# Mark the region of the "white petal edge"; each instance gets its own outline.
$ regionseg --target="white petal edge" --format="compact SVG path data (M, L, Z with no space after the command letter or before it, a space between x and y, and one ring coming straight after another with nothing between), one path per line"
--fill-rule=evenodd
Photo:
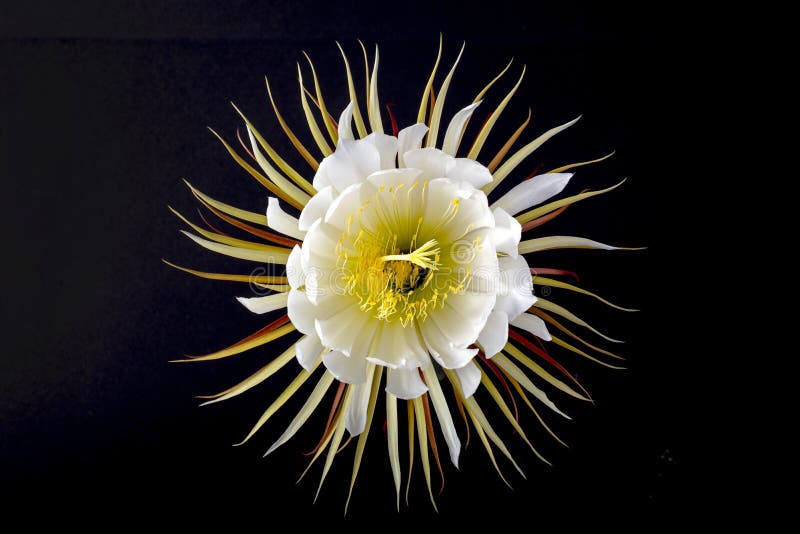
M297 330L304 334L316 334L315 329L315 316L316 314L315 305L311 303L303 291L291 288L288 295L287 312L290 320Z
M501 351L506 344L508 339L508 317L504 311L492 311L489 316L483 329L479 335L477 341L487 358L491 358L496 354Z
M381 155L375 145L365 139L356 140L340 139L335 152L322 160L313 181L314 187L318 189L330 185L339 193L352 184L363 182L365 177L381 168Z
M257 314L264 314L287 306L288 298L288 293L277 293L275 294L259 297L248 298L244 297L237 297L237 300L250 311Z
M389 393L400 399L409 400L416 398L428 391L427 387L420 376L418 368L410 369L388 369L388 374L386 390Z
M363 358L351 357L346 356L340 351L332 351L322 356L322 361L326 368L337 380L350 384L363 384L366 380L367 361Z
M396 137L382 133L374 132L364 138L363 141L372 145L376 148L380 156L380 170L396 169L396 158L398 147L398 141Z
M354 138L352 130L353 102L351 101L341 113L338 124L338 135L339 139L353 140Z
M455 370L461 384L462 390L465 398L471 397L477 389L481 380L481 374L480 370L474 362L471 361L464 366Z
M474 188L479 188L491 182L493 178L491 173L486 167L474 160L467 158L454 158L448 165L446 176L452 180L458 182L469 182Z
M373 376L376 366L371 363L367 365L366 377L366 381L362 384L355 386L352 394L352 400L346 416L345 427L352 437L361 434L364 430L366 425L367 413L369 405L369 399L372 387Z
M456 151L462 135L466 123L476 108L480 105L481 101L478 101L464 108L455 114L447 128L442 147L442 151L452 156L456 157Z
M302 251L300 246L295 245L292 250L287 261L286 270L289 285L291 289L297 289L305 284L305 279L302 258Z
M400 169L392 169L384 170L373 173L367 177L367 181L378 189L382 186L389 187L394 187L403 183L407 188L413 184L420 175L422 171L412 168L402 168Z
M454 159L436 148L421 148L407 151L404 155L405 166L409 168L415 168L424 171L420 179L430 181L438 178L442 178L446 177L448 164Z
M279 203L278 199L271 196L268 200L268 205L266 213L267 219L267 225L271 228L281 233L299 240L303 241L307 232L299 230L299 224L297 219L283 211Z
M495 220L494 237L496 251L504 253L514 258L518 257L518 248L521 238L521 225L515 218L510 215L502 208L497 208L493 210L493 215Z
M332 203L335 197L335 193L332 186L326 186L318 191L309 201L301 212L298 222L298 228L302 231L307 231L315 221L323 217Z
M409 151L419 149L423 139L429 128L424 124L418 123L401 130L398 134L398 167L406 167L404 155Z
M420 330L425 343L430 354L436 362L446 369L456 369L462 367L474 357L478 353L477 349L466 347L468 346L456 346L448 340L437 325L432 320L428 320L421 326Z
M561 192L572 177L574 173L547 173L524 181L514 187L494 203L491 208L501 208L511 215L515 215L534 206L538 205Z
M500 271L498 293L494 310L503 311L508 315L509 320L513 320L532 306L537 300L533 293L533 287L529 267L524 257L520 255L516 259L508 256L498 258L498 264Z
M322 352L324 348L316 334L312 333L305 336L298 341L296 345L296 358L299 363L305 370L310 372L313 368L314 364Z
M511 324L516 327L524 330L545 341L551 341L552 339L543 320L538 316L528 313L524 313L511 321Z

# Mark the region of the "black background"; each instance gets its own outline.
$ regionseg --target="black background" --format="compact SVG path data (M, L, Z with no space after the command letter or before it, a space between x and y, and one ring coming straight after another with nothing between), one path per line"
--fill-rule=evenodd
M522 64L527 64L527 78L495 130L510 133L532 105L534 119L523 140L583 113L580 123L549 143L526 164L528 171L540 162L547 168L616 151L612 161L577 172L568 192L607 186L630 176L621 190L572 208L542 232L583 235L614 244L650 247L639 253L565 252L543 254L529 263L580 270L585 287L644 311L628 315L557 290L552 296L627 343L618 350L628 358L627 371L611 371L562 355L593 393L594 407L560 399L574 422L552 422L571 448L558 447L525 414L523 422L555 467L542 466L502 422L497 426L529 477L523 481L504 460L500 464L515 488L509 491L496 476L474 435L457 472L449 466L439 516L431 511L417 464L409 509L394 513L394 494L379 428L374 429L346 524L366 525L365 518L384 517L399 525L447 524L482 517L504 523L554 521L628 522L643 513L658 519L680 516L699 482L689 471L693 455L686 426L687 386L679 360L687 355L673 335L682 286L662 281L689 260L675 251L680 213L668 211L675 189L676 145L683 115L682 35L669 8L590 7L572 2L405 4L329 2L322 5L287 2L80 2L5 4L0 19L0 100L3 200L3 349L0 358L0 478L6 511L20 511L19 504L60 511L62 521L91 522L104 510L130 520L148 520L160 512L181 525L283 520L340 523L350 472L350 451L337 460L317 503L312 505L320 466L300 485L293 484L323 423L321 415L282 450L265 460L260 457L299 407L294 403L246 447L232 448L294 372L294 367L240 398L200 410L193 395L220 391L259 367L279 346L215 363L184 365L166 363L181 354L209 352L247 335L264 324L232 300L248 292L247 286L200 280L166 268L160 258L207 270L249 269L204 252L176 232L182 225L165 209L168 203L196 220L193 200L180 179L187 178L210 196L256 211L265 209L265 191L233 163L204 127L212 126L233 141L239 124L228 102L234 100L276 146L290 153L267 101L262 76L268 74L283 114L310 148L298 100L295 64L305 49L315 61L333 115L347 103L336 39L347 49L360 89L363 77L356 37L381 47L380 96L393 103L400 125L410 124L433 61L440 30L446 39L443 65L450 67L463 40L468 46L447 99L446 118L462 106L513 56L512 73L490 92L476 116L482 118L512 84ZM499 147L500 135L484 149L482 160Z

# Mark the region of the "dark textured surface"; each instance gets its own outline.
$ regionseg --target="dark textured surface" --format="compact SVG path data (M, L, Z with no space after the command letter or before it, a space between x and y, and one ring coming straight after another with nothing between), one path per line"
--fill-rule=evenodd
M333 114L344 106L343 68L333 42L338 39L349 53L357 76L362 76L356 38L381 45L380 97L393 103L401 125L410 122L433 60L439 31L445 35L444 65L451 64L463 39L468 46L449 95L446 117L467 103L511 56L529 69L525 82L495 130L510 133L532 105L535 118L524 139L582 113L581 123L546 146L525 168L549 167L618 150L613 161L578 173L568 191L604 187L628 175L631 180L615 194L574 207L542 232L584 235L614 244L650 246L644 253L562 252L544 254L529 263L580 270L585 286L623 304L642 308L640 315L622 314L560 291L553 294L602 328L629 341L619 349L628 359L629 370L615 373L565 356L597 400L593 407L560 399L575 421L554 423L571 448L559 448L525 415L529 433L556 467L542 466L502 422L497 425L529 477L522 481L505 460L500 463L515 489L503 486L474 437L458 471L447 466L447 484L436 517L427 502L419 464L414 473L411 508L397 516L380 427L374 429L346 524L359 527L366 516L385 515L398 524L420 525L423 518L443 524L477 513L513 522L552 519L621 523L645 512L655 519L678 516L689 500L691 448L684 418L690 392L677 363L693 353L672 344L681 286L664 280L688 260L675 252L678 230L666 224L675 160L667 158L680 127L679 56L664 44L665 12L634 13L607 6L592 9L573 3L515 8L498 3L382 8L349 1L317 8L291 2L168 3L83 1L53 5L41 1L0 7L0 137L4 242L4 348L0 363L0 480L9 512L19 503L72 510L66 518L91 522L96 508L147 521L157 510L179 524L299 517L304 521L341 520L352 451L337 460L316 505L311 504L320 468L298 487L293 483L306 464L299 451L309 449L320 431L320 417L272 458L259 458L291 418L296 402L246 447L231 448L290 378L293 368L236 400L198 410L193 395L221 390L261 366L279 345L216 363L189 365L167 364L176 355L211 351L257 330L263 323L232 300L248 293L245 286L204 281L167 269L159 258L210 270L241 267L202 251L177 233L180 224L164 207L169 203L192 217L195 205L180 179L186 177L211 196L260 212L265 206L264 191L233 163L205 129L209 124L231 139L239 125L227 101L234 100L283 151L289 153L267 101L262 76L268 74L283 112L299 133L303 130L294 69L304 49L314 58ZM481 118L511 85L511 76L489 95L478 113Z

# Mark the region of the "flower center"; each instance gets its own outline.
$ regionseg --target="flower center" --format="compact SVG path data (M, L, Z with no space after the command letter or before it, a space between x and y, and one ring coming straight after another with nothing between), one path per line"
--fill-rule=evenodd
M435 236L443 221L425 221L424 199L411 199L407 194L397 195L403 189L403 185L393 188L380 188L375 197L366 202L349 218L347 229L340 238L337 251L346 293L357 297L362 311L373 313L377 319L388 321L399 320L404 328L416 321L424 321L430 312L443 305L448 295L463 290L471 278L469 266L454 270L443 264L440 242ZM458 210L458 201L454 199L445 210L438 212L445 221L450 220Z

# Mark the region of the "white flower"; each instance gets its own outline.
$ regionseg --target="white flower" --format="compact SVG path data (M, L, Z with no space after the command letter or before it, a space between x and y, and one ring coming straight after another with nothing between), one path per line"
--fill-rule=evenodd
M243 441L247 441L321 366L325 370L301 410L268 454L291 438L312 414L334 382L339 383L330 417L312 463L327 449L323 481L346 432L358 438L352 481L357 475L381 387L385 390L388 452L399 503L400 475L397 399L407 401L410 424L416 426L421 458L431 500L429 446L441 470L431 421L434 412L454 465L458 465L461 444L442 382L450 382L460 413L473 424L499 473L490 442L519 469L474 396L481 384L516 432L531 445L497 387L511 395L510 384L533 410L525 391L558 415L566 416L540 388L542 382L571 397L589 401L587 391L545 350L544 341L610 366L550 333L548 324L606 355L615 356L584 342L559 321L564 320L585 327L611 341L568 310L533 294L533 282L598 297L569 283L532 274L566 274L559 269L531 269L523 255L556 248L616 248L583 238L556 235L521 241L521 236L556 216L568 205L612 189L585 193L546 203L565 188L573 174L564 171L599 160L567 165L522 182L491 202L487 196L539 146L578 120L550 129L509 156L508 152L524 129L520 127L487 165L477 162L485 141L519 83L494 110L463 157L457 157L470 117L481 102L478 98L452 117L439 144L439 129L446 94L458 61L447 75L427 113L436 67L424 91L417 123L390 135L383 133L377 86L378 59L377 50L368 90L366 123L361 114L345 55L350 102L336 123L329 115L312 67L322 127L312 111L300 76L300 95L312 138L324 158L318 162L284 121L270 95L278 120L295 148L315 172L310 182L284 160L246 118L250 154L260 171L222 141L236 161L271 192L265 216L219 202L191 187L196 197L213 213L242 232L261 237L266 243L235 237L188 223L198 234L185 233L203 247L218 253L264 264L285 265L285 275L232 275L181 269L206 278L247 281L270 294L238 299L250 312L265 314L286 308L286 314L237 344L192 360L210 360L232 356L297 331L303 336L250 378L208 399L211 404L248 391L296 358L303 370L266 411ZM518 364L538 378L538 386Z
M428 390L419 373L433 361L448 369L462 369L479 352L473 345L480 337L493 340L490 356L499 351L507 338L507 323L535 303L527 263L521 258L503 264L504 270L524 268L528 276L509 276L501 295L496 243L515 249L520 239L520 225L510 226L508 214L501 209L490 211L486 195L478 188L492 181L490 171L473 160L455 158L436 148L419 148L426 126L421 123L402 130L397 137L376 133L358 141L341 136L335 152L323 160L312 182L319 191L302 212L296 229L306 231L302 252L296 248L288 268L302 270L304 277L293 282L287 312L300 331L331 351L322 361L335 378L354 385L366 381L368 362L389 368L387 391L401 399L414 399ZM352 102L339 119L340 132L349 130ZM497 322L486 323L491 313L504 315L503 331L493 332ZM347 429L355 436L364 429L360 426ZM398 138L404 141L400 155ZM351 404L351 411L364 409Z

